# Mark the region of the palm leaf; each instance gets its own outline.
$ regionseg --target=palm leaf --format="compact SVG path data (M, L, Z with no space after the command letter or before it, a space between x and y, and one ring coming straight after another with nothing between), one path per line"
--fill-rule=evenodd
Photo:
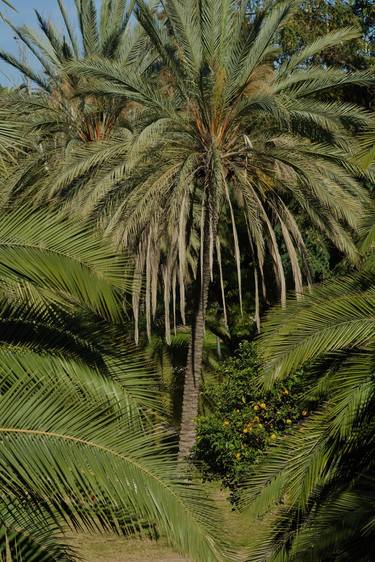
M215 546L212 533L216 524L211 505L198 486L186 483L184 476L180 477L175 473L175 459L159 453L153 436L136 432L125 410L115 412L108 409L108 400L92 404L74 399L69 388L64 392L58 387L40 385L32 386L25 380L21 380L2 395L0 430L7 443L1 458L1 480L12 494L21 495L25 486L51 509L56 510L70 522L74 516L75 525L85 529L88 525L100 528L103 524L110 526L114 519L120 521L123 514L135 513L158 525L178 549L201 561L218 560L220 556ZM92 499L93 491L96 499Z
M1 0L2 2L2 3L16 11L15 8L9 0Z
M41 289L59 292L77 303L84 303L97 313L109 317L119 316L120 289L124 287L124 264L120 258L115 256L104 243L100 243L94 235L90 235L88 226L76 226L62 217L49 216L44 213L21 209L16 213L0 218L0 245L1 251L0 276L3 282L28 282Z
M363 346L375 336L375 325L372 313L375 305L373 286L373 272L364 272L326 286L305 297L302 303L297 305L291 302L287 311L275 311L264 325L264 332L261 345L269 376L273 378L286 376L300 365L313 360L325 354ZM368 287L360 291L357 287Z
M52 562L58 560L69 562L76 560L75 551L61 542L62 528L48 510L42 508L32 502L22 502L16 499L1 499L0 506L0 557L8 562L20 562L37 560L41 562Z

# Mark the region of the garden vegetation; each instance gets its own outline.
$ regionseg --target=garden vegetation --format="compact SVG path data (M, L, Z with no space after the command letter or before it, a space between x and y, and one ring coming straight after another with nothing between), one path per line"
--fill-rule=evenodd
M0 50L0 58L20 76L20 85L0 89L0 558L6 562L76 561L77 554L64 538L69 531L107 532L156 538L161 534L180 552L196 561L301 562L372 561L374 552L375 288L373 187L375 151L373 32L375 16L370 2L273 0L75 0L73 15L62 0L55 0L56 23L37 11L35 25L13 23L17 2L4 1L2 20L23 48L19 57L12 48ZM247 546L238 552L224 524L206 480L218 480L247 522Z

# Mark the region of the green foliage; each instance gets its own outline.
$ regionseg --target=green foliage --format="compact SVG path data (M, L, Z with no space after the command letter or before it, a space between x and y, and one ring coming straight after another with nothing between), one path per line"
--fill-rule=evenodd
M240 346L237 354L224 362L217 371L220 383L206 383L202 395L211 406L212 414L198 418L196 444L194 448L194 458L201 468L206 479L219 478L234 491L239 482L250 471L250 466L271 443L275 443L295 424L308 415L310 404L305 403L302 396L301 375L290 377L282 384L276 385L268 392L259 386L260 368L254 344L249 342L243 342Z
M267 389L277 385L292 371L306 364L313 364L315 368L312 372L313 388L324 400L321 409L309 418L302 427L262 459L253 472L244 500L253 514L264 515L263 529L252 546L250 560L254 562L280 560L326 562L354 559L363 562L370 562L375 538L373 523L374 419L375 307L374 292L375 271L373 255L373 214L371 228L362 247L369 253L359 271L316 288L299 303L293 303L285 310L275 310L270 313L260 345L264 367L263 383Z
M0 50L0 58L12 65L27 79L38 85L43 90L70 96L77 85L77 78L71 74L64 73L64 64L69 60L93 56L98 56L126 60L136 57L138 51L144 44L138 33L133 30L129 31L128 26L135 3L133 0L103 0L98 11L94 0L75 1L75 23L70 22L69 11L64 0L54 0L55 8L64 24L64 30L61 34L52 21L46 20L43 14L36 10L37 30L27 24L17 25L2 15L2 19L12 32L15 37L24 47L26 53L32 55L33 63L21 56L14 56L10 51ZM9 6L8 0L1 0ZM76 27L78 22L78 35Z
M55 214L20 209L10 215L2 214L0 219L0 555L7 560L71 560L74 554L63 543L63 534L67 529L110 530L120 533L142 532L153 526L165 534L177 549L202 562L221 560L221 555L213 541L209 527L215 524L214 509L198 484L186 484L186 475L176 469L175 458L167 444L172 437L156 423L160 416L159 398L153 376L124 338L123 301L126 280L124 260L116 255L108 241L97 237L86 225L81 225Z
M61 33L37 12L38 30L4 21L37 62L37 66L1 50L0 57L17 69L33 87L0 92L0 179L7 179L1 193L0 242L0 558L70 559L75 555L61 543L62 530L68 527L123 531L159 528L178 549L196 561L221 561L220 521L201 487L176 468L173 437L158 427L166 425L159 383L128 342L126 293L131 292L135 332L149 339L148 351L165 376L164 387L174 387L181 403L181 384L173 386L172 370L188 361L185 396L187 437L193 436L202 363L215 367L219 339L229 350L260 328L261 311L276 299L289 306L272 312L262 330L262 371L253 344L243 344L238 355L217 368L220 384L206 384L202 402L213 411L200 419L195 456L207 478L219 478L236 493L238 482L254 469L249 496L253 512L268 515L252 560L324 560L367 559L373 539L372 522L374 423L374 263L371 255L360 270L287 304L287 291L293 286L300 295L306 281L328 279L331 265L344 255L353 268L373 246L373 218L362 250L356 247L360 219L371 203L362 185L373 181L374 117L368 110L375 79L370 59L373 13L368 1L272 1L194 0L101 0L76 0L77 30L71 23L63 0L56 0L65 30ZM316 368L314 388L306 397L309 380L298 370L312 363ZM117 256L106 236L135 260L129 284L128 261ZM307 416L317 397L325 400L319 412ZM70 211L82 217L80 226L65 218ZM49 212L24 210L25 202ZM50 212L62 207L64 216ZM92 235L94 224L102 235Z
M163 293L166 311L170 311L174 298L177 317L185 324L185 296L196 278L203 224L207 210L208 231L213 234L209 249L211 262L220 263L220 248L226 246L235 262L240 286L241 254L246 244L250 258L252 279L256 273L259 289L259 300L263 301L260 279L265 261L271 262L265 277L285 300L286 291L285 272L275 231L278 226L287 248L288 260L292 265L289 285L294 281L298 293L308 272L304 239L296 222L296 214L303 212L311 225L326 236L340 251L356 259L351 237L364 196L352 176L353 164L348 161L355 146L354 130L367 128L371 117L360 108L337 100L326 101L326 92L356 85L368 86L375 80L370 72L347 72L335 67L323 69L311 62L328 44L332 48L347 44L360 35L352 26L323 37L290 56L280 66L277 51L279 34L296 15L294 2L278 3L259 16L250 33L242 33L249 20L230 0L205 0L202 6L194 0L182 3L164 2L165 18L157 18L151 4L139 2L135 10L141 26L152 44L153 62L147 69L112 58L88 58L70 61L66 68L68 73L79 78L82 105L89 100L112 100L118 102L119 113L110 127L102 129L102 135L81 135L85 121L71 117L73 100L63 89L59 108L47 98L13 99L14 107L29 114L32 128L48 155L50 174L38 165L38 182L31 174L32 185L28 190L30 160L25 161L26 173L14 179L12 193L45 202L70 205L85 217L95 216L103 228L137 257L137 275L145 274L146 290L141 292L135 284L133 303L137 322L140 300L145 300L147 331L151 333L157 288ZM170 318L165 313L165 334L170 338ZM202 173L209 181L205 189L202 183ZM74 115L81 109L74 104Z
M309 0L300 4L300 8L285 28L281 31L281 41L283 49L283 56L288 56L301 47L309 44L320 36L323 28L327 33L346 27L360 28L363 34L342 46L339 50L330 44L318 54L314 56L314 62L349 68L366 68L371 62L370 56L372 47L374 17L371 2L367 1L358 2L354 0L344 1Z

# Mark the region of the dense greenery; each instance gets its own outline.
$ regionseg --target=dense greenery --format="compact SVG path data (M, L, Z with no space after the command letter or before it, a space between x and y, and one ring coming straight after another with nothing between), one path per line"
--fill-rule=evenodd
M6 557L10 548L12 560L63 560L67 549L61 542L61 534L68 529L110 529L124 533L140 531L144 521L169 535L178 548L202 560L217 560L218 556L209 535L214 523L210 503L202 498L203 491L194 485L188 486L175 470L174 459L163 447L162 442L167 436L155 423L160 416L159 398L152 375L125 341L118 328L123 313L121 303L124 284L124 264L106 241L101 241L88 230L55 216L23 210L0 219L0 351L1 519L0 553ZM181 526L168 524L171 519L181 521Z
M100 0L75 0L73 14L62 0L56 0L56 11L64 30L36 11L36 26L12 23L17 1L2 0L3 21L23 48L20 57L11 48L0 50L0 58L20 73L20 88L0 88L0 559L9 562L76 560L76 553L63 541L67 530L165 535L173 547L193 560L205 562L237 559L216 508L198 479L220 480L249 521L251 543L245 557L251 562L371 562L374 549L374 274L374 211L375 118L372 111L375 80L373 56L374 12L371 3L361 0Z
M346 560L352 557L359 561L371 561L374 543L372 496L373 492L374 358L374 261L372 254L358 272L316 290L299 304L292 303L288 310L270 313L261 345L266 368L264 383L268 386L275 380L280 380L292 370L313 360L317 365L313 379L317 390L325 401L323 407L305 423L302 432L297 432L274 451L269 454L256 469L249 491L253 509L258 513L269 512L270 516L260 542L253 555L254 560L279 560L281 555L286 560ZM371 255L374 247L374 229L367 239Z

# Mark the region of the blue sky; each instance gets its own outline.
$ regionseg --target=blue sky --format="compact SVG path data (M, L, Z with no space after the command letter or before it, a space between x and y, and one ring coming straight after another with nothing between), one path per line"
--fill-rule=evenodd
M0 11L11 20L14 24L19 25L25 24L35 27L37 26L35 12L35 8L45 17L51 19L58 28L62 29L62 24L56 0L11 0L13 4L17 9L17 13L0 4ZM19 53L20 48L14 38L14 33L8 28L4 22L0 20L0 48L15 54ZM14 85L18 84L22 81L17 72L4 62L0 61L0 84L5 85ZM65 5L72 16L74 13L74 0L65 0Z

